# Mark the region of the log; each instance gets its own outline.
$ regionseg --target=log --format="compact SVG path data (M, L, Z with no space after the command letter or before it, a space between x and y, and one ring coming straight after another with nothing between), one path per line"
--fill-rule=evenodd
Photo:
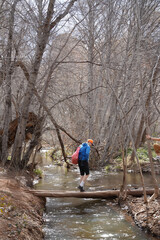
M73 198L73 197L80 198L99 198L104 199L115 198L119 196L119 194L120 190L115 190L97 191L87 192L63 191L44 190L43 190L32 190L28 191L30 192L37 196L42 197L60 198L68 197ZM143 195L143 189L141 188L137 189L128 189L127 191L127 195L131 195L134 196L139 197ZM146 193L147 195L151 195L154 193L154 189L146 189Z

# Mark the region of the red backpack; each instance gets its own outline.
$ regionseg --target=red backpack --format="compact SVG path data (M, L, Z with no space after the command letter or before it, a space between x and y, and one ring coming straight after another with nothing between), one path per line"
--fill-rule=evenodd
M78 159L80 148L79 146L73 154L71 158L72 162L72 164L78 164Z

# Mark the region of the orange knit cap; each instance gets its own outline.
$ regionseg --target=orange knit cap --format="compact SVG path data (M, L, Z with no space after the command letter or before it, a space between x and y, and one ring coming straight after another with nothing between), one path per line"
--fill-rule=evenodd
M90 142L93 146L93 140L92 139L88 139L87 142Z

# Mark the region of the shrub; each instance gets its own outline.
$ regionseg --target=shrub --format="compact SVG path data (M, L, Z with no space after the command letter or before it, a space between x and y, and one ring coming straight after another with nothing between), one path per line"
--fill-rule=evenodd
M34 171L35 175L39 177L40 178L42 178L43 172L41 169L35 169Z

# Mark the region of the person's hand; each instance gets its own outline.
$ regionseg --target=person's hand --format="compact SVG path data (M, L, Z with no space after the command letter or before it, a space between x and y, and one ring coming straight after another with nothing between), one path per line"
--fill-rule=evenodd
M146 135L146 139L151 140L151 136L150 135Z

